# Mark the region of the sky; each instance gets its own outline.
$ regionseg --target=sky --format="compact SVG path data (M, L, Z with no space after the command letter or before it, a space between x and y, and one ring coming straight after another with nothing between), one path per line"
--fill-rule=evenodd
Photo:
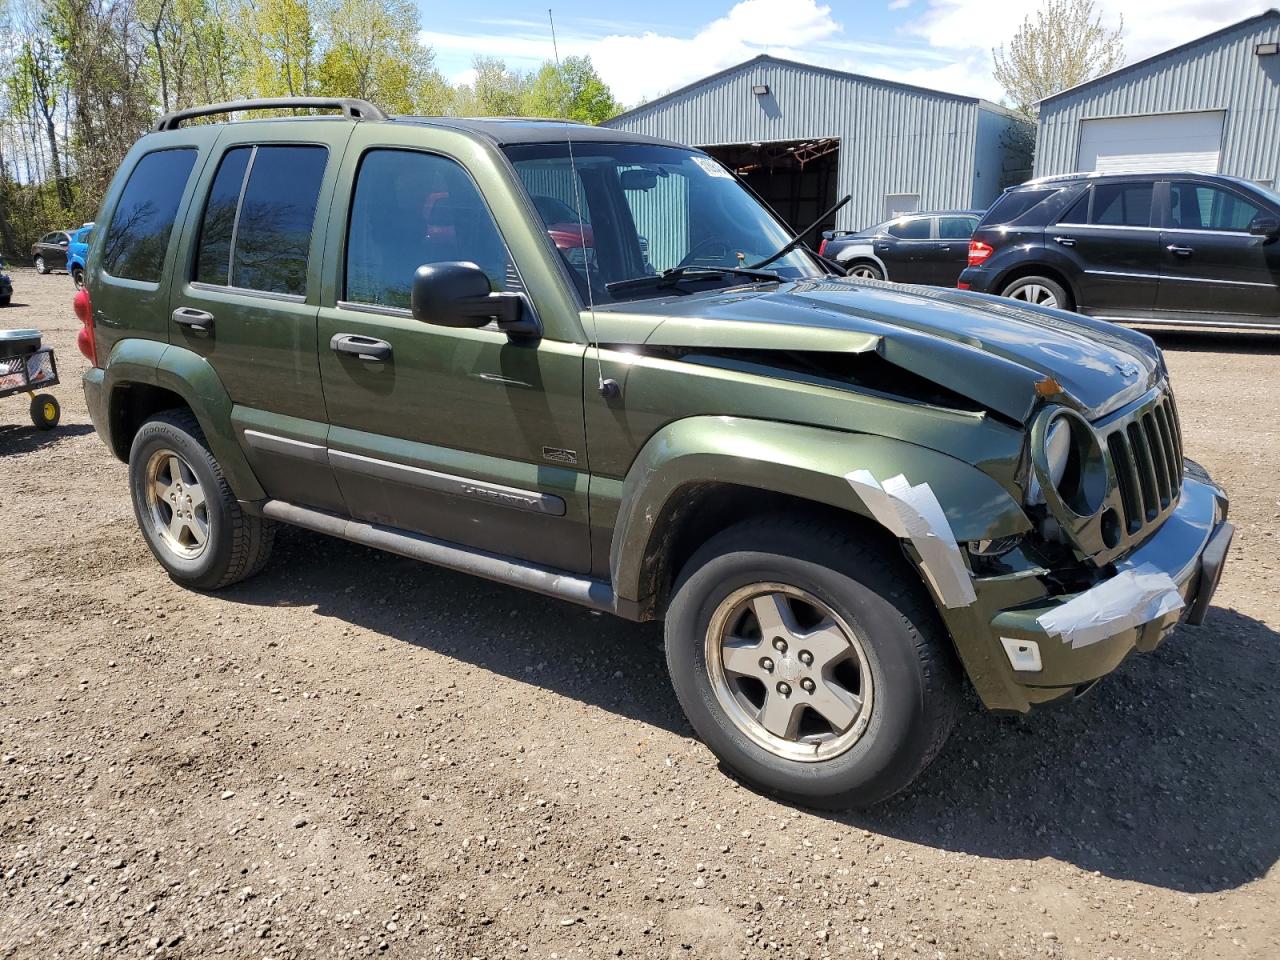
M616 97L627 107L657 96L761 53L1001 102L1002 92L991 76L991 48L1007 42L1024 18L1038 7L1040 0L706 0L634 0L625 4L603 0L551 0L560 56L588 54ZM523 0L488 0L476 5L423 3L423 42L434 48L438 67L454 82L468 82L474 56L497 56L513 68L530 69L553 57L545 5ZM1099 0L1097 7L1107 24L1123 22L1126 62L1134 62L1264 10L1277 0Z

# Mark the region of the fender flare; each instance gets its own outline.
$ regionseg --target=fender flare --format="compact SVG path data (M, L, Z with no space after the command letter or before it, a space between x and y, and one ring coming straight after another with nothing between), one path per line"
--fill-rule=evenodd
M710 483L731 484L801 498L845 510L881 525L875 507L865 502L846 475L864 469L881 482L902 473L911 484L927 484L939 501L956 541L991 539L1028 532L1031 524L1020 506L1001 485L972 465L933 450L896 439L778 422L719 416L698 416L669 423L653 435L637 455L624 481L610 553L610 572L616 594L628 600L644 602L644 558L666 508L682 491Z
M161 342L136 338L120 340L113 348L104 372L103 390L108 406L108 419L114 433L115 419L112 413L117 389L136 383L163 388L182 397L199 423L209 447L237 498L243 501L265 500L266 495L242 450L232 427L233 402L213 367L207 360L192 351Z

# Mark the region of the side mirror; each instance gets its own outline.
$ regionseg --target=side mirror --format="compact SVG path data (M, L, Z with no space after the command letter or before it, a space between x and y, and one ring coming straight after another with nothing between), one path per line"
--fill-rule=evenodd
M422 265L415 272L411 289L411 310L415 320L455 328L479 328L495 321L500 329L512 336L541 337L541 326L523 296L515 293L493 292L487 275L473 262L455 261Z
M1250 223L1248 229L1250 234L1269 238L1280 235L1280 218L1264 215L1254 218Z

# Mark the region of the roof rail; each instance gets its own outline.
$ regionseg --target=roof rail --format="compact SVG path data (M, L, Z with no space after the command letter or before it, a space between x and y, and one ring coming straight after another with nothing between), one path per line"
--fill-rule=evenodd
M381 109L362 99L326 97L279 97L241 100L219 103L176 111L163 115L153 130L157 132L177 129L184 121L199 117L253 110L304 108L323 108L340 109L346 119L380 121L389 119Z

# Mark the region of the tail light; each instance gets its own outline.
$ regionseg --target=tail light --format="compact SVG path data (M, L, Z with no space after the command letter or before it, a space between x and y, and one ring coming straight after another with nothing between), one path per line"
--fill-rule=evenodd
M969 245L967 262L968 266L978 266L991 256L994 251L992 246L984 242L977 240L970 240Z
M821 242L819 246L818 251L819 256L825 256L828 242L828 239L824 237Z
M73 302L74 313L83 325L77 336L77 347L84 356L89 359L94 368L98 366L95 333L90 295L87 287L82 287L75 295Z

